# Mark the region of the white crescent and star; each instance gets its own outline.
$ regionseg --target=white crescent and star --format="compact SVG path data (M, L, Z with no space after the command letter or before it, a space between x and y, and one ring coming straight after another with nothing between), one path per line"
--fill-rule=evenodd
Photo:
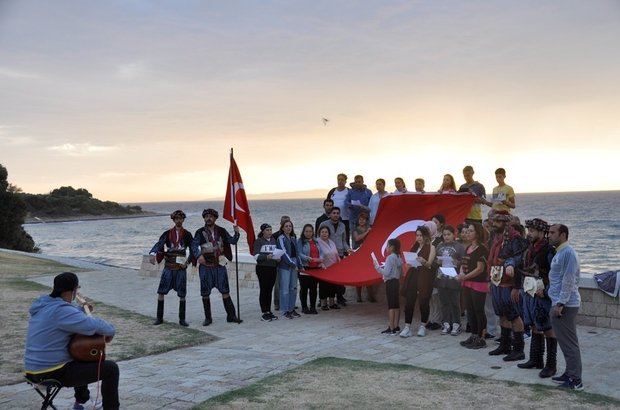
M243 184L244 183L239 182L235 182L233 185L234 195L236 200L236 198L237 192L244 189ZM248 212L239 206L239 202L235 200L235 206L236 210L238 210L242 212L246 213Z
M415 233L418 227L424 225L425 221L423 220L411 220L402 224L395 229L389 234L381 248L381 252L382 256L385 256L385 252L387 248L387 244L389 239L397 238L406 233L413 232Z

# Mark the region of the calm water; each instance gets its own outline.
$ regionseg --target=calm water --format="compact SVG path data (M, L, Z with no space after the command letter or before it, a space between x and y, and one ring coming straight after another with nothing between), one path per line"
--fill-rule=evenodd
M581 257L583 272L596 273L620 268L620 191L603 192L538 194L518 194L516 213L522 220L540 217L551 223L557 222L566 224L570 231L569 239ZM162 232L172 226L169 215L143 218L37 224L28 224L24 226L44 254L72 257L99 263L139 269L143 254L147 254ZM286 214L292 218L297 234L305 223L313 223L322 212L322 199L305 199L301 200L256 200L250 202L252 217L256 232L261 224L266 222L278 229L280 216ZM185 225L192 233L204 224L201 213L204 208L211 207L221 212L224 201L214 202L189 202L147 203L138 204L146 210L169 213L176 209L183 209L187 215ZM241 254L249 252L243 230L238 249ZM231 224L220 217L217 222L232 232Z

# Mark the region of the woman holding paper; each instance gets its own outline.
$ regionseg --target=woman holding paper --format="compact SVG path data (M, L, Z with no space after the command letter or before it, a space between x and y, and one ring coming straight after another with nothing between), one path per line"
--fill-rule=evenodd
M485 231L481 224L475 223L468 226L466 232L469 245L467 246L457 278L462 285L462 289L463 297L467 311L468 321L472 335L466 340L459 343L463 346L472 349L478 349L486 347L484 333L487 326L487 321L485 313L485 306L486 294L488 291L488 284L486 272L486 266L488 253L488 249L482 244L485 242Z
M408 268L406 284L405 326L400 335L402 337L412 337L411 326L415 304L419 295L419 301L421 321L417 335L421 337L426 336L426 324L428 320L430 309L429 304L433 289L434 279L435 276L432 269L432 263L435 258L435 248L431 242L431 237L429 229L425 226L419 226L416 231L416 240L410 252L417 254L414 260L405 256Z
M442 327L441 334L446 336L449 332L454 336L458 336L461 331L460 315L461 309L460 303L461 291L461 287L460 282L456 278L460 261L463 256L465 250L464 246L459 243L455 240L455 230L453 226L449 225L445 225L442 231L443 241L436 248L437 255L435 263L437 267L437 278L436 283L438 290L441 305L442 321Z

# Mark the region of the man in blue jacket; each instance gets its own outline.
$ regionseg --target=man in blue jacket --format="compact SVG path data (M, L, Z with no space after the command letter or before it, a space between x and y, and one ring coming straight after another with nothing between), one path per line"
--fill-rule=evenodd
M106 343L111 341L115 333L115 327L102 320L85 314L84 308L72 303L76 296L79 286L79 279L74 273L65 272L54 277L54 290L48 295L42 295L34 301L30 309L30 317L27 334L24 360L26 377L36 383L46 379L55 379L67 387L74 387L76 401L73 409L83 409L90 396L87 384L101 380L102 405L105 410L119 408L118 388L119 378L119 368L114 361L105 360L101 362L78 362L71 357L68 348L73 335L100 335L105 338Z

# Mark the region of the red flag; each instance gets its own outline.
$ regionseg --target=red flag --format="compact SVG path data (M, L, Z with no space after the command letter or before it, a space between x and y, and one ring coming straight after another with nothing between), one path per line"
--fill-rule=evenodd
M237 225L246 232L247 240L250 254L254 254L254 247L255 235L249 207L241 176L231 151L231 160L229 172L227 189L224 206L223 218Z
M374 254L379 262L384 262L388 255L385 254L388 239L395 238L401 240L401 251L408 251L412 246L415 240L415 231L418 226L431 219L433 215L441 213L445 216L447 224L455 226L462 223L471 208L475 197L471 194L412 194L388 195L382 199L372 229L359 249L351 255L325 270L308 270L311 275L337 284L362 286L380 282L382 278L374 268L371 254Z

